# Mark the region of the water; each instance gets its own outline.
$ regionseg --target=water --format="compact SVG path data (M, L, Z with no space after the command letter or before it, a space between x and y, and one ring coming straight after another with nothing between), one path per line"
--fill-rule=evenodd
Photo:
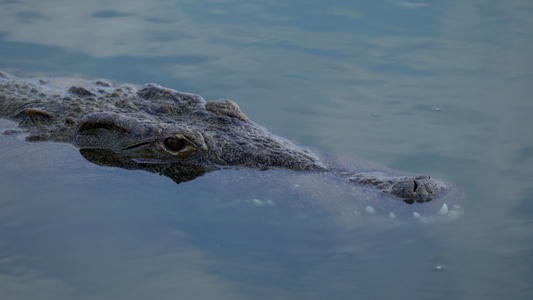
M276 132L335 155L364 158L407 172L426 173L460 184L467 195L462 216L453 222L429 225L360 222L329 214L308 214L297 209L254 205L253 199L268 200L254 188L234 199L221 194L209 176L180 186L159 175L94 166L82 159L76 149L66 145L19 143L13 137L3 138L0 171L0 299L307 299L400 298L421 299L530 299L533 295L532 199L533 187L532 60L533 5L528 1L444 1L434 2L344 1L312 3L301 1L74 1L0 1L0 69L49 74L81 74L140 84L151 82L200 95L209 100L225 97L235 100L250 118Z

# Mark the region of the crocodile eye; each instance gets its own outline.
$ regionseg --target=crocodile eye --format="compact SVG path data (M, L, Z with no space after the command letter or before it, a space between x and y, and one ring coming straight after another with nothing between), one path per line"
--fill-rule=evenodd
M188 143L183 139L177 139L173 137L171 137L164 140L164 144L166 148L174 152L178 152L182 150L186 147Z

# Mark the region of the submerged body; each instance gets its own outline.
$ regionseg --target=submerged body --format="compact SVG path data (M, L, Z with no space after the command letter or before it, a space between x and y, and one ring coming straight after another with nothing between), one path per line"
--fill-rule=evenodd
M317 174L326 174L354 191L354 201L365 201L375 204L364 210L371 214L375 213L375 206L396 207L408 207L414 204L432 206L436 216L445 217L451 215L450 210L460 210L456 203L463 198L456 187L442 181L433 179L426 175L406 175L381 168L376 170L330 161L308 148L300 146L271 132L248 119L235 102L225 99L206 102L201 96L176 91L152 84L139 87L132 85L116 85L106 80L89 81L80 79L42 78L23 79L0 71L0 117L17 121L28 133L27 140L65 142L75 145L86 159L100 165L115 166L127 169L138 169L162 174L171 178L178 183L191 180L215 170L238 167L260 170L279 169ZM393 210L386 212L392 217L396 216ZM412 215L417 218L418 213L413 210ZM359 191L365 191L363 197Z

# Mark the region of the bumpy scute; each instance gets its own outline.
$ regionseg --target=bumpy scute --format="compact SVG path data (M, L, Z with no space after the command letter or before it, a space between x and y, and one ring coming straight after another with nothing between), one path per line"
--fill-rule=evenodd
M445 190L441 183L427 176L376 176L355 170L343 171L337 166L328 164L323 158L313 151L272 133L263 127L249 120L236 103L226 98L207 102L201 96L181 92L154 84L148 84L140 88L132 85L115 85L104 80L87 81L61 88L54 85L59 80L37 79L24 79L0 72L0 117L16 120L29 133L27 140L48 140L72 143L81 149L84 156L94 162L105 165L113 164L128 169L141 169L160 173L170 177L177 182L187 181L220 168L243 167L258 169L281 168L298 171L329 172L352 184L373 188L381 193L386 193L409 203L430 201Z

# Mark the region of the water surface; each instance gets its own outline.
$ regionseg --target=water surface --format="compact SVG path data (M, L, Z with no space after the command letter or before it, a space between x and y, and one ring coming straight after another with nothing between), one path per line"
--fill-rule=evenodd
M533 187L532 60L533 5L528 1L460 1L419 2L397 1L341 1L313 3L306 1L71 1L45 1L0 1L0 69L47 74L78 74L140 84L154 82L177 90L196 93L209 100L225 97L236 101L250 118L281 134L334 155L371 160L402 171L429 174L459 184L467 195L462 216L453 222L428 225L362 221L328 213L254 204L254 199L276 201L251 188L231 199L206 176L181 186L159 175L96 166L84 161L75 148L67 145L19 143L14 136L2 137L0 161L0 299L319 299L390 298L431 299L529 299L533 296L532 197Z

